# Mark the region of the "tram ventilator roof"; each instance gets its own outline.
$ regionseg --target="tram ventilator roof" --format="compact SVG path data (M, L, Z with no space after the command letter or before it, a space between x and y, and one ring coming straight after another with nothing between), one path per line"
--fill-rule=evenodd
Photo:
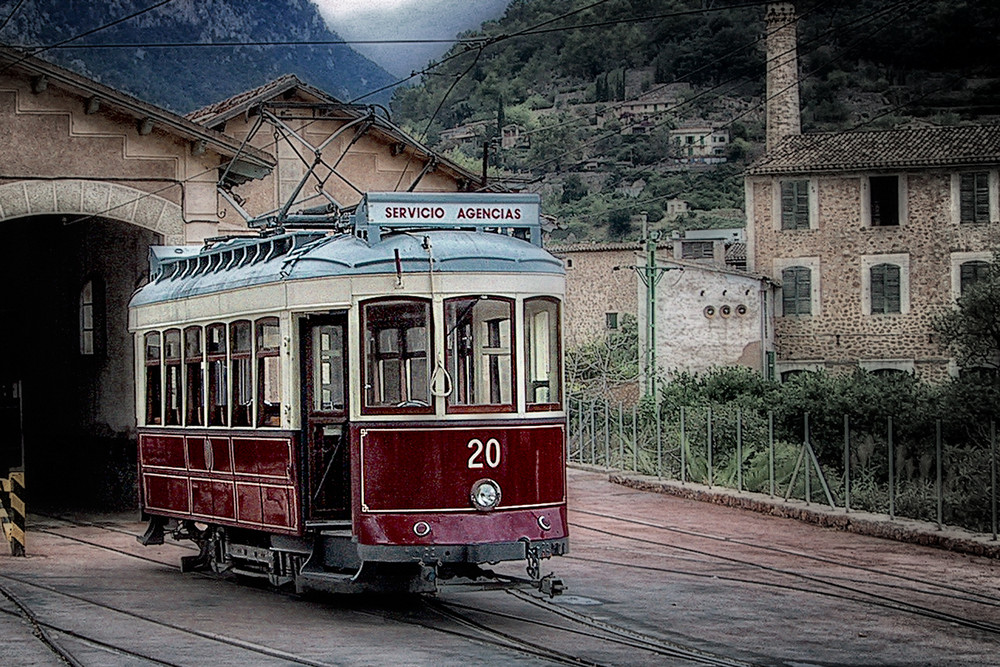
M350 228L334 230L283 231L262 236L241 236L208 241L204 246L153 246L150 251L150 282L135 293L130 304L135 306L284 281L356 275L443 272L563 274L563 263L542 248L538 195L525 194L461 193L367 193L352 216Z

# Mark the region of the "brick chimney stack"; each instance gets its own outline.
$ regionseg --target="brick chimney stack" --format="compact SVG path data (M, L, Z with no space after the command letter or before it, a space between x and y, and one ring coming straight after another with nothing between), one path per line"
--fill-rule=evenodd
M783 137L801 133L798 75L796 14L793 4L789 2L775 2L768 5L766 11L766 55L767 59L766 80L766 150L770 153Z

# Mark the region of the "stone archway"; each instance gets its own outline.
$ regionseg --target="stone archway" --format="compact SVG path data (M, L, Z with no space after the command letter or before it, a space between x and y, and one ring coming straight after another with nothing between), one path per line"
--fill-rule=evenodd
M116 183L78 179L25 180L0 185L0 228L9 247L17 249L0 268L0 279L15 287L0 304L0 320L7 326L0 333L0 383L16 381L22 386L20 434L24 444L24 454L0 455L0 466L26 464L32 497L43 502L123 507L134 500L134 348L127 327L127 304L134 290L148 272L148 247L157 243L183 244L185 228L181 207L160 196ZM80 340L86 335L91 345L85 350ZM10 449L0 441L0 449Z
M155 232L161 236L166 245L184 244L184 222L181 206L155 194L117 183L79 179L56 179L21 181L0 185L0 222L12 219L38 215L93 216L121 221Z

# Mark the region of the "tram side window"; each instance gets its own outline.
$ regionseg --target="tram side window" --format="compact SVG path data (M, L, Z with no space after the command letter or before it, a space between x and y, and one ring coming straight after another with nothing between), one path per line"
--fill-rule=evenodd
M364 407L378 409L403 408L407 411L430 412L430 306L429 302L412 300L392 300L366 303L363 308L363 318L365 349Z
M447 300L445 304L446 338L446 365L453 382L453 390L449 397L449 406L495 406L513 410L513 303L506 299L483 297L465 297Z
M258 426L280 426L281 404L280 351L281 336L278 317L260 319L256 321L256 353L258 365L258 394Z
M208 426L226 426L228 422L227 346L226 329L225 324L212 324L207 327L206 332L207 378L208 402Z
M238 321L230 324L231 366L230 374L232 381L232 393L233 399L231 423L233 427L250 427L253 423L253 395L252 362L252 340L251 323L247 321Z
M171 329L164 332L165 397L165 425L181 425L182 399L181 370L181 331L177 329Z
M203 355L202 327L194 326L184 329L185 397L185 426L204 426L204 384L202 367Z
M537 298L524 301L525 354L525 365L527 377L527 406L529 410L541 410L557 408L561 402L561 375L559 325L560 315L558 302L548 298Z
M146 333L144 338L145 378L145 402L146 411L145 425L162 425L162 396L161 373L161 338L159 332Z

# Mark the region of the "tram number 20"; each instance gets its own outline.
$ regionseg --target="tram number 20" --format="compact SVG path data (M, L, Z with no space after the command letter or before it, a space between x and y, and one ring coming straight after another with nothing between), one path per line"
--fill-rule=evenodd
M472 451L468 461L468 469L483 469L484 465L490 468L496 468L500 465L501 459L501 452L500 443L494 438L490 438L484 443L478 438L471 439L466 447Z

